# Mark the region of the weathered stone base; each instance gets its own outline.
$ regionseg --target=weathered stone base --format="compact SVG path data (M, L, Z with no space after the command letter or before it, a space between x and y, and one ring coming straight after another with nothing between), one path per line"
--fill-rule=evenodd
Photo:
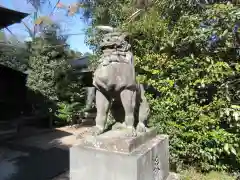
M176 180L171 177L169 171L169 164L168 135L153 136L156 131L151 131L134 138L132 137L123 137L122 131L114 132L113 132L103 134L98 137L92 137L86 140L86 139L80 144L75 146L70 149L70 179L73 180Z

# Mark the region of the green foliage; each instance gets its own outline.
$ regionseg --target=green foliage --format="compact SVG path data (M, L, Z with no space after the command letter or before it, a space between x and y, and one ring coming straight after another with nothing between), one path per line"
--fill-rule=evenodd
M205 174L200 173L193 169L194 168L189 168L188 170L182 171L180 175L181 175L181 179L184 180L235 180L236 178L236 177L228 175L227 173L223 172L212 172Z
M232 165L238 165L237 158L237 150L239 150L239 134L231 130L228 126L235 126L230 128L239 129L237 125L229 121L225 123L226 118L220 116L221 112L230 107L233 102L231 95L226 93L226 88L231 85L227 82L229 78L238 79L239 73L232 64L234 63L238 64L236 53L234 56L233 45L234 39L232 31L235 21L238 16L236 6L220 4L211 6L204 13L198 14L186 14L181 16L174 26L169 30L167 25L169 24L168 20L160 20L156 24L157 13L154 9L140 21L130 27L135 37L141 32L145 38L143 39L136 39L136 52L145 52L137 58L137 65L149 72L151 76L145 76L140 79L149 83L158 89L162 94L161 98L152 100L152 108L153 112L152 125L157 126L160 133L166 133L170 135L171 141L171 162L177 166L188 165L193 165L204 171L215 170L225 170L233 168ZM215 24L202 28L201 23L208 20L215 20ZM215 45L209 38L215 34L219 39ZM157 34L157 37L151 38L153 34ZM234 111L234 115L238 112ZM153 78L155 76L159 78Z
M139 81L151 85L157 89L161 94L160 98L154 99L149 95L152 110L151 125L157 128L159 133L169 134L170 138L170 146L171 162L172 168L179 169L189 166L196 166L200 171L223 170L238 171L240 166L240 159L239 108L239 79L240 75L238 36L236 26L240 18L239 7L232 4L216 3L201 6L193 1L168 1L170 0L157 1L140 16L130 23L126 23L127 17L134 12L130 2L126 0L120 1L95 3L93 17L93 27L102 23L121 27L130 33L130 41L135 57L135 66L144 69L147 73L138 76ZM89 43L97 48L97 44L101 35L96 32L92 29L89 34ZM96 13L100 11L105 13ZM95 34L95 38L91 37Z
M55 112L56 117L57 117L63 121L59 122L55 123L59 125L62 124L68 124L77 123L77 118L80 116L85 104L85 93L84 88L81 83L82 82L78 80L76 76L71 73L71 69L69 69L70 72L65 73L59 80L56 86L57 86L57 93L60 101L61 102L57 103L58 109L56 113Z
M84 92L82 86L75 79L72 74L72 70L68 61L78 57L80 54L70 51L66 43L66 38L61 36L57 33L59 29L56 25L51 25L46 28L41 37L36 37L30 44L30 48L29 50L31 55L29 59L29 74L27 83L29 88L36 92L41 93L46 99L44 103L39 106L43 107L47 107L49 115L54 115L63 122L55 122L58 124L65 124L70 122L75 114L78 108L80 108L79 104L83 103L84 97ZM46 113L45 111L41 113Z
M76 122L77 117L80 113L80 111L79 110L83 108L83 104L80 102L75 102L71 103L67 102L59 102L58 105L58 109L56 113L55 114L58 118L62 120L63 121L57 121L56 123L57 125L70 124L73 122Z
M62 43L62 39L59 39L56 34L56 29L54 30L47 29L45 33L43 38L41 37L35 38L31 44L31 50L30 48L31 55L29 59L29 68L30 66L28 81L28 85L31 89L36 90L43 94L45 96L49 98L49 100L58 100L56 89L56 80L59 74L67 69L67 65L65 60L66 56L65 51L64 53L65 44Z
M4 33L2 30L0 33L0 64L14 69L22 72L26 71L28 66L28 58L29 54L27 51L27 46L22 42L18 42L15 38L11 37L6 38Z

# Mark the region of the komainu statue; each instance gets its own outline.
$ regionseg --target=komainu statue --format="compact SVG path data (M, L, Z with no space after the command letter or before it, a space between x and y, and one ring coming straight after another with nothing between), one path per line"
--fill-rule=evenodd
M96 125L94 129L94 135L98 135L104 132L107 119L110 110L118 125L121 124L121 128L126 128L129 136L135 136L139 132L146 132L146 123L149 113L149 106L146 99L144 95L144 90L143 85L136 83L135 71L132 52L130 50L131 45L126 41L127 34L119 31L111 27L107 26L98 26L99 29L107 32L104 36L100 45L102 52L97 69L95 70L93 79L93 83L96 92L95 97L97 113L96 118Z

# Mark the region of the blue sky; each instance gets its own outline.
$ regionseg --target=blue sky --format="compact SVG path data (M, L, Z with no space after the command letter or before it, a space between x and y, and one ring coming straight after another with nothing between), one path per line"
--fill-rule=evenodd
M91 52L91 50L85 45L84 40L85 38L84 31L87 27L86 23L82 20L81 19L80 15L76 15L72 17L67 17L65 11L56 9L53 14L52 19L57 22L60 22L63 30L65 35L66 34L81 34L79 35L73 35L69 37L68 42L72 50L77 50L83 53L86 52ZM27 0L0 0L0 5L5 6L5 7L19 11L25 12L30 14L31 15L27 17L23 20L31 27L32 27L32 18L31 18L34 11L34 8L29 4L27 4ZM18 36L19 39L24 39L28 37L28 33L27 33L25 28L24 25L20 24L14 24L9 27L9 28L14 34ZM50 13L52 9L52 8L49 4L45 4L43 8L42 9L42 14L46 15ZM78 0L61 0L62 3L67 5L75 2ZM52 5L54 6L56 4L57 0L50 0Z

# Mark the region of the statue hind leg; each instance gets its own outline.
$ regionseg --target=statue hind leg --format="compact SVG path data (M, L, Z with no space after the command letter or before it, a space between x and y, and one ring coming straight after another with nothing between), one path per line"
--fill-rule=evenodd
M146 126L149 115L150 109L149 110L149 105L146 99L143 99L140 105L139 110L139 114L137 128L136 128L138 133L139 131L140 133L145 132L147 131L147 127Z
M96 88L94 87L88 87L86 88L87 92L87 97L86 102L85 111L90 111L92 109L92 105L95 99L96 92Z
M125 113L125 118L124 122L127 129L130 130L130 134L126 134L132 136L136 136L136 132L134 126L134 112L135 106L136 92L128 89L124 89L120 94L120 96Z
M142 84L140 84L139 87L140 93L140 97L139 97L141 100L138 111L138 118L137 131L138 132L143 133L141 132L146 132L147 128L146 126L150 111L149 105L146 98L144 94L145 92L144 88Z
M105 125L107 120L107 117L110 105L110 99L103 94L103 93L98 90L96 90L96 102L97 114L95 119L96 123L95 129L94 130L93 135L98 135L103 133L105 129Z

